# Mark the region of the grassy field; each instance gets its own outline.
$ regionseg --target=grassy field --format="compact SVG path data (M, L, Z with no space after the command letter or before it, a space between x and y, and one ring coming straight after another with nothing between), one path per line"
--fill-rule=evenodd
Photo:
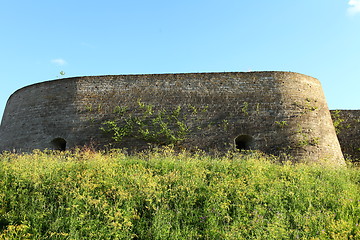
M128 156L119 151L105 154L90 151L54 152L36 152L24 155L0 154L0 239L360 239L360 171L353 167L345 167L338 169L322 166L284 163L276 163L276 158L262 155L258 153L236 154L220 157L211 157L205 154L173 153L170 149L162 151Z

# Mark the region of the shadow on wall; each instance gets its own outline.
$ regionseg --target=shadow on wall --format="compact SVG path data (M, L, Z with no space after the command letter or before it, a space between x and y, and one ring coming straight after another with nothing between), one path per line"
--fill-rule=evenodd
M80 117L78 107L78 101L83 101L83 99L78 100L78 78L65 79L43 82L27 86L16 91L9 97L1 124L0 131L0 151L6 150L11 151L15 149L26 152L35 149L45 150L43 149L65 150L74 146L80 141L77 141L78 135L76 130L80 128L84 124ZM23 129L28 129L24 135Z

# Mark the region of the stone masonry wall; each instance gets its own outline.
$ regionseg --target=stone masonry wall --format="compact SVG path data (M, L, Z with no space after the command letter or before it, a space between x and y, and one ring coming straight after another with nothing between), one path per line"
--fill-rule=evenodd
M360 162L360 137L359 139L360 133L360 111L356 110L331 110L333 120L337 125L337 134L341 147L342 151L347 158L355 162Z
M53 148L52 140L59 138L65 139L67 148L85 145L90 143L101 148L111 143L111 137L100 130L101 123L114 117L114 109L118 106L127 106L130 114L138 114L136 108L138 100L153 105L155 109L171 109L179 105L184 108L191 106L202 110L188 119L187 124L191 129L191 133L181 147L190 149L195 146L206 151L216 150L224 152L233 149L239 136L246 136L252 139L251 148L260 150L266 153L280 155L284 153L291 154L298 161L326 161L333 164L343 164L343 158L320 83L317 79L305 75L288 72L258 72L236 73L203 73L97 76L71 78L45 82L28 86L15 92L8 101L0 129L0 150L16 150L26 151L37 148L42 149ZM131 138L115 146L138 150L148 147L147 143Z

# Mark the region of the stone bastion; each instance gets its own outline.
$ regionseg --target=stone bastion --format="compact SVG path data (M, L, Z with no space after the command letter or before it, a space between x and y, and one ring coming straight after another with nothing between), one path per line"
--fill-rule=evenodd
M320 82L316 79L306 75L290 72L228 72L224 73L199 73L93 76L68 78L43 82L27 86L18 90L11 95L7 103L0 128L0 151L30 151L34 149L67 149L90 144L99 148L114 147L126 148L131 151L138 151L148 147L149 143L143 140L129 136L121 142L114 143L110 135L100 129L104 122L116 118L116 109L126 109L125 115L139 115L138 105L140 101L156 109L164 109L170 112L179 107L183 109L194 109L183 120L190 132L181 143L181 148L223 152L234 149L246 149L259 150L269 154L279 155L290 154L297 161L325 161L332 164L343 164L344 160Z
M331 114L336 127L338 139L340 143L342 151L346 158L354 163L360 164L360 137L359 139L360 133L360 110L330 110Z

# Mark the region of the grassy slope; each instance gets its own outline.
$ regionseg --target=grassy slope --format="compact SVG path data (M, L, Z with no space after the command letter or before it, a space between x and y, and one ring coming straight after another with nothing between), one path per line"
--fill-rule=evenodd
M119 152L104 154L82 151L71 153L67 152L55 154L38 152L27 155L0 154L0 239L207 239L360 239L360 175L358 170L353 168L333 169L319 166L280 164L274 163L274 159L256 154L231 156L215 158L200 154L173 154L170 149L162 152L132 156L127 156Z

